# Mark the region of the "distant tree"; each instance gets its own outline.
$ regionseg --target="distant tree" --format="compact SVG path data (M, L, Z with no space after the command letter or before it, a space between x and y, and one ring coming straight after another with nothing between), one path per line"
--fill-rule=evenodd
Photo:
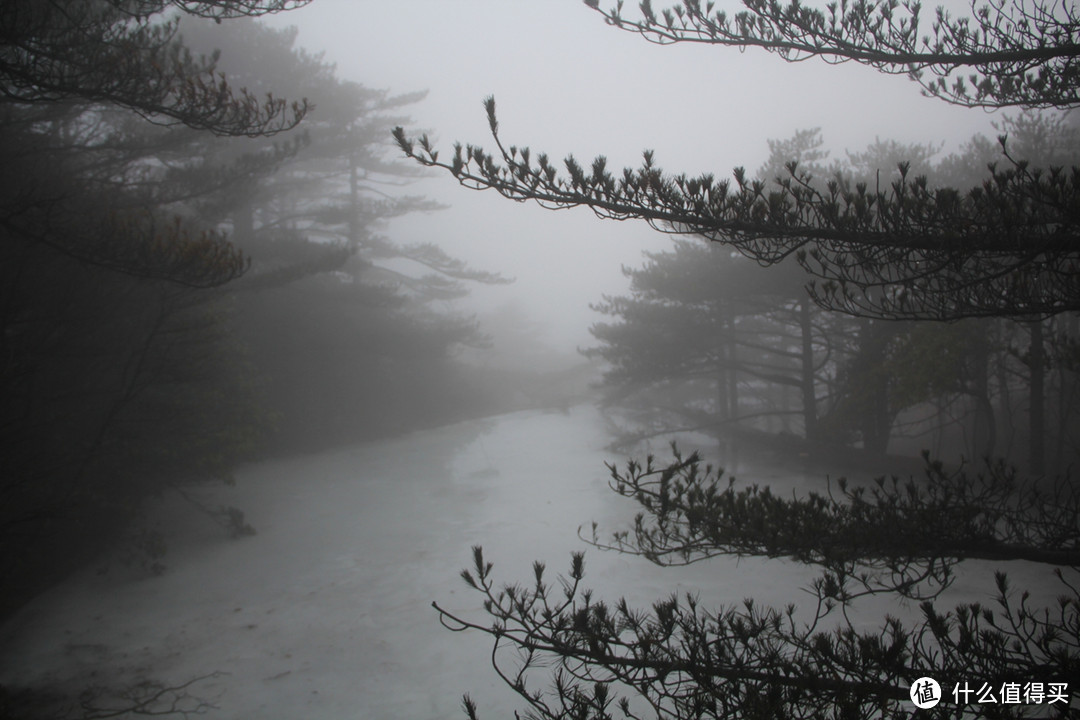
M599 345L586 352L611 364L606 379L612 401L643 408L644 432L652 436L677 429L722 428L741 419L752 425L769 417L802 415L802 431L815 454L836 451L836 445L860 440L864 449L883 455L900 414L927 403L974 416L973 457L983 457L995 445L996 433L989 365L994 356L1009 352L995 319L973 319L957 324L927 326L848 317L812 307L794 262L764 269L724 247L680 240L670 252L647 254L648 262L639 269L623 268L630 281L630 296L608 297L594 308L613 319L592 327ZM911 157L921 173L964 181L957 154L938 159L938 148L875 141L865 152L849 153L844 161L827 162L820 131L799 131L791 139L769 142L772 153L757 175L765 178L791 156L818 175L834 170L870 178L896 164L897 158ZM1030 117L1006 121L1021 144L1048 134L1030 129ZM962 153L966 156L981 152L981 136ZM926 421L909 420L920 432L926 432ZM953 424L939 413L939 430ZM741 382L744 407L738 410ZM1045 140L1061 137L1057 128Z
M314 273L338 269L353 255L378 266L384 282L392 280L412 293L436 299L448 299L468 292L454 281L505 282L498 275L470 269L464 262L448 256L431 242L405 246L377 233L388 220L411 213L435 211L444 207L424 197L397 192L427 172L392 155L394 148L386 139L390 128L407 119L403 110L425 97L425 92L393 94L339 78L334 65L296 45L297 28L274 29L254 21L224 24L190 21L182 26L186 43L216 55L232 76L252 87L276 86L288 92L305 92L317 107L305 117L304 127L252 141L190 133L190 145L171 149L161 159L169 164L171 178L183 187L221 186L223 191L211 197L200 196L196 208L200 217L230 229L232 239L252 256L256 265L245 283L263 287L298 275L283 271L297 259L284 257L299 244L306 252L329 257ZM431 273L419 278L392 270L387 260L407 260ZM287 248L279 259L274 257L275 247Z
M671 252L648 253L644 267L623 269L630 282L630 296L608 296L592 308L611 318L590 328L599 345L584 351L587 356L602 359L610 366L604 377L612 401L624 405L641 397L647 418L662 412L682 420L652 428L649 434L669 433L676 428L724 431L741 422L753 426L777 417L786 428L793 416L801 416L803 434L816 441L819 404L824 400L823 360L831 357L829 336L813 326L821 314L815 307L813 314L798 275L782 268L765 270L721 247L679 240Z
M909 325L894 341L888 356L879 369L890 381L889 393L894 406L902 410L922 405L934 405L938 420L934 435L923 440L924 447L940 445L949 426L958 425L972 435L963 455L969 457L1005 456L998 442L997 420L993 404L998 391L991 384L991 366L1010 351L1001 331L1004 323L991 319L974 319L956 323L918 323ZM856 413L848 413L848 420L858 422Z
M463 579L481 595L486 618L477 622L435 605L447 627L488 633L498 674L539 718L908 718L910 689L924 675L941 680L942 700L926 717L1076 717L1074 677L1080 676L1080 497L1069 478L1039 478L1024 480L1002 463L989 462L983 472L951 471L928 459L925 479L839 485L839 492L786 499L756 487L736 489L694 455L675 454L670 463L630 462L624 472L611 466L612 487L642 507L631 528L592 543L666 564L688 563L718 555L785 557L822 568L807 613L761 606L748 599L743 605L708 611L695 596L672 595L645 611L599 600L583 587L584 557L576 553L568 574L550 583L540 562L527 585L498 585L479 547ZM906 158L882 177L864 178L850 171L818 178L793 157L773 179L756 180L737 167L733 180L664 174L647 151L642 166L612 173L602 155L586 166L568 156L561 168L546 155L502 141L493 97L484 102L496 151L459 144L445 157L427 139L394 129L402 152L423 165L443 169L464 186L551 208L587 207L602 218L644 220L663 232L703 236L770 267L792 257L812 276L808 290L818 305L859 316L872 328L881 319L944 320L1009 317L1030 323L1031 415L1041 417L1045 318L1080 309L1080 221L1076 214L1080 172L1055 159L1041 168L1002 136L997 161L978 182L936 186ZM1056 3L993 3L958 21L940 9L929 33L919 30L919 3L863 2L831 4L823 11L765 0L749 0L735 17L689 0L660 16L642 2L642 20L626 21L617 7L604 13L609 23L659 42L693 41L773 50L790 62L816 55L833 62L851 60L915 77L929 93L951 102L982 107L1069 108L1079 105L1075 8ZM939 610L957 562L1020 560L1052 568L1060 583L1058 601L1013 591L1004 573L995 574L995 610L975 602ZM877 628L855 616L855 602L872 595L919 600L920 615L906 621L888 616ZM873 373L882 367L881 339L867 332L866 345ZM551 676L547 688L531 684L534 669ZM465 697L465 713L476 718L477 703ZM969 67L975 77L953 80Z
M395 156L388 132L425 93L393 94L339 78L334 65L296 45L296 28L274 29L254 21L224 24L189 22L182 26L185 42L208 53L220 47L220 65L248 87L276 86L286 93L304 92L315 104L301 128L256 141L191 133L188 144L171 147L161 157L170 169L169 177L181 187L223 186L219 193L195 195L190 207L197 216L226 230L251 260L251 270L232 286L236 333L247 344L267 378L266 399L279 415L275 445L280 450L308 449L449 419L457 399L451 358L455 348L485 343L474 319L453 314L443 303L467 295L470 283L507 283L499 274L474 269L440 249L435 240L398 244L382 232L390 220L410 213L435 211L443 207L429 199L407 193L406 186L427 171Z

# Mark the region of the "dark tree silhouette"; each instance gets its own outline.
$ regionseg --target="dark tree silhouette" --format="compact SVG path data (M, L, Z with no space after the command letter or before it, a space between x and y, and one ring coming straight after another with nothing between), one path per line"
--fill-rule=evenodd
M908 164L899 164L899 177L882 188L839 174L819 184L795 162L787 164L786 175L769 182L749 178L743 168L735 168L733 182L706 173L697 177L665 174L646 150L641 168L610 172L602 155L587 168L567 156L562 173L546 154L533 155L529 149L504 144L500 136L493 97L484 102L497 151L489 154L481 147L455 145L452 159L444 161L425 135L413 141L398 127L394 132L402 151L422 164L447 170L466 188L493 189L514 201L532 200L547 208L587 207L603 219L642 219L662 232L697 235L729 245L766 266L793 256L819 282L810 284L811 295L821 306L869 317L945 320L981 316L1047 316L1080 308L1080 239L1077 235L1080 169L1051 168L1043 172L1008 154L1006 139L1001 137L1004 168L992 167L982 184L967 191L931 185L925 176L910 177Z
M806 6L796 0L785 5L775 0L743 0L744 10L732 14L716 7L717 3L688 0L657 13L649 0L640 3L640 19L624 18L622 0L609 10L601 9L599 0L585 0L585 4L601 13L608 23L662 45L689 42L744 48L757 46L791 62L817 56L830 63L857 62L891 74L906 74L922 86L926 94L968 107L1070 107L1080 103L1080 44L1075 40L1078 23L1075 7L1065 2L1018 2L1014 0L992 0L967 16L955 17L942 7L937 8L927 30L921 2L890 0L831 3L823 10Z
M308 4L309 0L211 0L196 2L181 0L115 0L67 2L52 0L13 0L0 7L0 45L10 50L0 55L0 84L4 101L35 104L68 101L106 103L128 108L156 122L181 124L222 134L258 136L296 126L306 111L306 102L281 100L269 94L263 99L244 89L235 90L215 68L214 57L193 57L177 36L179 17L163 20L161 16L173 10L217 20L274 13Z
M179 17L164 17L173 11L217 19L264 15L307 4L305 0L262 0L187 2L180 0L116 0L68 2L13 0L0 8L0 120L11 142L3 148L8 174L21 180L5 187L0 209L0 229L24 242L46 246L85 263L136 276L169 280L193 287L216 287L237 278L246 269L242 256L220 234L182 224L151 210L174 199L146 194L146 160L153 154L116 125L115 108L127 109L157 124L186 126L220 135L259 137L295 127L309 110L306 100L292 102L231 87L211 56L194 57L178 35ZM38 165L47 157L50 173L62 162L64 182L36 180Z
M601 542L593 528L592 543L667 564L686 564L718 555L789 557L823 569L811 586L811 612L762 606L747 598L742 605L708 609L692 594L673 594L642 611L623 599L608 604L584 587L584 555L575 553L569 572L552 584L538 562L531 583L498 586L479 546L474 549L474 566L461 576L482 597L488 622L472 621L434 604L446 628L486 632L493 640L492 661L499 676L529 704L528 718L613 718L909 718L909 687L917 678L934 677L943 689L942 704L919 715L931 718L1077 717L1071 698L1080 668L1080 600L1075 569L1080 562L1080 496L1067 481L1048 484L1022 480L1006 466L992 463L979 475L950 471L928 461L925 480L905 482L883 478L864 488L839 482L836 493L787 500L759 487L736 489L695 454L685 458L674 448L674 461L666 465L629 463L624 472L610 465L612 489L643 507L632 528ZM1017 595L1003 571L995 573L995 606L967 602L943 613L933 601L951 582L957 561L973 558L1026 561L1074 569L1056 571L1063 594L1057 602L1043 605L1026 590ZM912 624L888 615L881 627L867 627L855 613L856 600L883 593L918 601L921 620ZM530 686L530 672L538 670L552 675L550 687ZM466 696L465 710L472 719L478 716L476 704Z
M608 367L604 377L609 403L642 408L647 432L635 438L672 433L674 426L682 430L711 429L724 436L738 423L780 419L786 429L790 420L801 416L805 438L817 440L818 405L825 403L823 369L826 359L842 353L820 326L823 314L812 309L801 285L801 274L794 265L765 270L718 247L681 239L666 253L647 253L644 267L622 270L630 282L630 295L606 296L591 308L610 318L589 328L598 345L583 350L585 356L604 360ZM741 405L740 383L754 383L753 405ZM657 425L658 416L676 418L677 422ZM788 405L788 393L793 396L795 410Z
M286 0L182 2L138 0L14 1L0 4L0 420L0 453L5 459L0 488L0 564L6 579L0 609L4 614L87 557L131 517L140 498L179 478L227 478L233 462L250 449L266 421L254 401L253 379L225 334L217 289L243 275L247 259L221 232L181 211L175 185L162 180L154 149L136 129L150 122L169 126L173 138L183 125L208 134L242 136L273 134L300 123L309 106L233 89L216 70L213 57L193 57L177 34L178 17L184 13L219 19L263 15L303 4Z

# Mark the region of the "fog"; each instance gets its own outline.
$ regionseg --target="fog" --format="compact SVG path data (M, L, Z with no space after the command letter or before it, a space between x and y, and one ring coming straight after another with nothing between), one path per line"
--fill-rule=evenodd
M835 66L814 60L791 65L763 52L685 46L659 47L609 27L582 3L571 0L544 3L466 0L393 3L323 0L271 19L274 25L299 27L301 46L324 51L344 77L397 92L429 91L425 100L408 109L413 133L428 132L448 154L454 142L492 147L482 101L491 94L496 98L503 140L560 159L571 154L584 163L604 154L613 168L638 167L643 149L652 149L663 169L695 175L708 171L724 177L739 165L754 173L768 158L768 139L785 139L802 129L820 127L834 157L863 149L877 138L940 145L947 154L979 132L995 137L993 113L956 107L923 96L910 80L850 64ZM477 266L497 270L517 279L512 287L474 290L465 306L481 311L514 296L549 327L553 342L569 350L591 344L589 303L627 288L620 266L639 264L642 249L663 249L671 242L640 223L600 222L586 208L553 214L530 204L510 204L492 192L462 193L450 178L435 176L408 189L450 205L446 210L394 220L393 235L403 241L431 239Z
M1080 458L1080 311L1073 195L1078 174L988 170L1002 127L1031 166L1080 166L1080 125L1065 99L1046 113L965 108L925 96L910 79L852 63L787 62L769 53L686 43L663 47L609 26L581 0L321 0L261 18L213 18L216 3L147 4L148 20L118 0L78 0L70 13L20 0L12 22L0 59L0 548L0 720L159 716L234 719L438 718L511 717L530 708L509 672L529 662L528 689L549 691L558 664L604 682L621 659L652 697L612 681L634 713L595 703L586 717L741 717L761 689L833 692L830 713L852 698L867 719L884 707L906 711L910 684L940 669L945 682L1071 682L1079 642L1080 496L1068 472ZM768 180L796 152L809 196L835 173L899 217L897 235L838 235L774 264L698 236L659 232L642 221L604 219L587 207L556 210L459 185L446 169L422 167L396 144L390 129L429 138L446 163L455 144L494 147L483 102L495 97L501 143L589 165L601 154L617 179L649 150L666 173ZM828 212L803 214L763 243L828 237ZM902 209L893 185L902 159L932 188ZM961 632L985 617L958 604L994 606L1002 635ZM173 13L186 54L146 29ZM506 583L522 602L493 623L490 601ZM807 267L837 263L820 294L807 291ZM494 566L491 596L474 566L476 545ZM567 579L578 552L586 552L582 588ZM668 597L679 597L679 621L665 627ZM920 600L952 615L934 626ZM1025 645L1003 661L992 653L1015 640ZM707 705L684 704L701 681ZM993 188L1021 188L992 207ZM549 591L568 606L543 614ZM1027 592L1020 615L1003 598ZM26 36L46 49L12 51ZM211 54L223 76L203 77ZM846 289L870 287L855 306ZM1064 591L1058 616L1042 612ZM186 16L197 4L211 19Z

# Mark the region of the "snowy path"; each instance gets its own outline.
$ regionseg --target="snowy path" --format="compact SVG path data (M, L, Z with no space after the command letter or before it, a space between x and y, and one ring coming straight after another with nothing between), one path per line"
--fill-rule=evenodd
M147 677L174 683L216 670L229 674L200 683L193 691L219 706L208 717L241 720L461 718L460 694L470 692L486 718L510 717L520 703L497 681L488 663L489 646L483 637L448 632L439 625L431 601L478 618L478 598L458 579L459 570L470 563L470 546L482 543L500 581L528 580L533 559L545 560L551 574L566 569L570 552L585 548L576 536L577 526L596 520L607 530L632 515L633 507L607 490L604 460L619 459L602 449L607 442L597 411L581 406L569 414L526 412L446 427L320 455L254 464L239 473L237 488L202 488L200 498L242 508L259 534L231 542L219 528L174 499L164 531L169 541L168 571L160 577L136 577L119 567L99 576L91 570L70 579L0 628L0 684L80 688L97 682L123 686ZM586 583L608 600L623 595L644 605L677 589L696 589L708 605L731 604L749 596L778 606L797 599L813 573L790 563L723 560L704 566L663 570L636 559L591 550L586 557ZM802 483L806 480L764 475L752 479L759 482Z

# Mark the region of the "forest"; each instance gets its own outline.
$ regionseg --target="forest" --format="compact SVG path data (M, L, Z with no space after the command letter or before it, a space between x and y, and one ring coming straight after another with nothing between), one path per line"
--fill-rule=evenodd
M147 578L170 573L167 537L146 520L156 498L178 497L239 543L260 529L243 505L201 501L257 463L311 456L522 410L570 413L571 406L596 404L617 461L607 464L611 500L638 506L630 526L579 530L582 544L667 568L727 558L786 558L819 573L808 586L809 613L752 603L719 608L676 590L643 609L587 591L582 551L554 582L537 559L525 584L498 582L480 544L460 577L477 597L473 614L433 597L439 622L489 639L495 673L535 718L907 718L925 677L941 682L926 717L1075 717L1080 715L1080 496L1072 474L1080 457L1080 130L1075 7L1064 3L992 3L920 24L921 5L890 0L806 6L746 0L737 14L691 0L664 10L583 3L605 23L593 29L663 46L689 44L778 55L774 63L854 63L913 80L912 92L992 115L997 137L975 134L956 147L883 139L836 154L823 127L767 140L768 160L753 172L670 174L647 149L640 167L613 170L605 157L557 160L506 139L493 96L483 102L492 151L460 142L445 150L410 118L429 93L419 89L377 89L350 79L275 17L304 9L312 0L13 0L0 7L0 568L0 622L15 619L68 578L119 552ZM667 241L623 269L624 291L596 293L589 342L574 359L549 364L528 318L499 307L465 311L469 294L513 287L513 277L446 250L438 238L399 237L394 222L446 209L413 186L435 180L541 207L647 224ZM120 707L87 699L63 717L209 714L183 680L122 696ZM757 462L831 475L827 492L776 494L752 477ZM987 603L948 604L948 588L969 560L995 562ZM1014 591L1005 562L1051 571L1056 602ZM40 717L39 690L9 687L0 673L0 718ZM964 678L1000 689L999 701L960 697ZM884 599L907 609L855 620L858 607ZM462 716L484 717L483 703L466 694ZM672 438L668 460L644 449ZM749 486L721 468L744 467Z
M211 3L183 18L138 23L123 3L78 3L82 14L68 17L61 7L28 2L5 9L8 48L31 37L38 53L5 64L3 250L3 551L6 611L36 588L101 548L88 540L128 527L143 498L176 484L228 480L236 463L262 454L302 452L482 413L498 402L452 362L455 348L483 346L486 340L473 319L437 311L435 301L467 293L470 283L507 283L496 273L475 270L431 244L398 245L378 231L394 215L438 209L433 201L384 190L405 185L417 172L387 151L385 137L423 93L396 95L339 79L331 64L297 46L295 30L274 30L254 18L296 3ZM424 271L405 273L387 263L405 259ZM233 511L220 519L242 531L243 519ZM229 79L214 69L227 62ZM140 49L136 63L125 47Z
M948 324L886 319L824 307L805 291L805 274L790 260L765 269L739 253L689 240L676 240L671 251L650 254L642 267L623 270L630 280L630 295L606 298L595 308L612 319L592 328L599 345L585 352L607 362L605 381L612 401L624 407L641 407L640 429L628 436L712 427L721 435L759 433L782 436L808 453L837 452L856 447L871 457L892 453L917 456L922 448L941 460L1004 458L1034 474L1065 472L1077 454L1076 315L1071 313L1037 320L996 315L967 317ZM881 142L840 162L824 163L820 130L807 130L788 140L771 142L771 160L756 174L762 180L783 175L786 163L795 162L814 177L849 176L854 183L873 183L903 163L907 173L929 178L946 187L976 186L979 169L994 161L995 150L983 137L972 140L962 154L935 159L935 147ZM1013 151L1041 166L1075 161L1068 149L1077 147L1075 129L1063 118L1024 114L1001 122Z

